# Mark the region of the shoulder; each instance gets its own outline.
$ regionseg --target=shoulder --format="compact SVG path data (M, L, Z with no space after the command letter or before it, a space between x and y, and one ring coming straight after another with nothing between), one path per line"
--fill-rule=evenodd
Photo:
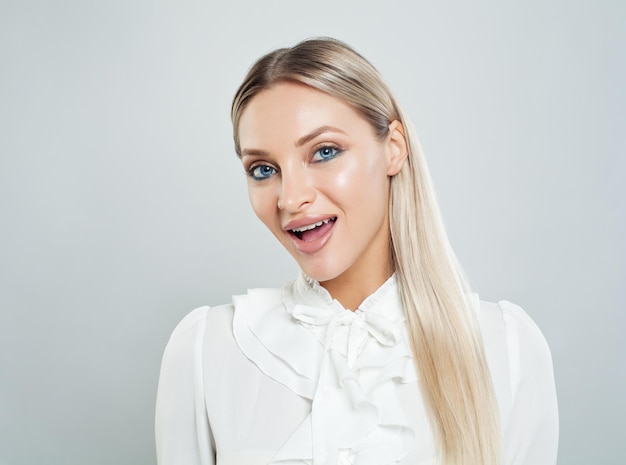
M550 437L558 436L558 418L552 359L549 346L541 330L528 314L519 306L507 301L492 303L481 301L478 316L486 356L500 407L504 425L513 425L523 417L530 422L529 411L541 406L544 413L542 417ZM525 429L518 425L519 430Z
M490 318L501 318L504 333L501 337L505 339L507 352L513 373L513 382L520 382L519 376L528 375L534 376L543 371L552 375L552 358L548 343L541 330L531 317L519 306L504 299L496 304L481 303L481 308L484 306L494 313ZM494 336L490 334L483 334L486 339ZM514 367L518 367L520 371L516 372Z
M502 311L502 316L506 333L507 348L510 364L510 372L513 398L520 394L520 389L531 389L538 393L543 392L544 396L548 395L553 396L555 389L552 357L548 343L541 330L528 314L519 306L507 301L502 301L498 303Z
M500 409L506 459L506 463L553 465L556 461L559 428L558 407L551 354L547 341L538 326L522 308L508 301L501 301L497 303L481 302L478 317L486 356Z
M215 306L201 306L188 313L177 325L172 332L166 347L166 352L186 352L200 350L202 346L210 346L214 350L227 347L232 347L235 342L233 335L233 322L236 318L235 314L251 313L263 313L263 310L280 303L286 287L282 288L261 288L249 289L245 294L233 296L231 303Z
M187 314L177 325L171 333L170 340L174 339L187 337L190 333L202 328L211 323L216 324L222 324L230 318L231 320L234 309L232 303L213 307L207 306L198 307Z
M485 346L493 345L495 341L505 342L509 351L513 349L521 350L528 356L532 354L541 358L551 359L549 346L543 334L537 325L527 313L519 306L508 301L504 300L496 303L481 301L479 306L478 317L482 335ZM509 357L519 356L519 354L509 352Z
M547 342L543 334L537 325L527 313L519 306L507 301L502 301L495 303L481 301L478 313L478 319L487 360L498 396L505 405L512 403L518 392L519 386L537 383L545 383L553 386L553 370L551 353Z
M195 309L188 313L175 327L170 336L170 340L183 337L183 338L200 325L205 323L207 313L211 307L207 306L203 306Z
M175 356L188 358L191 352L201 350L200 344L204 342L208 332L212 340L224 342L225 336L227 336L232 323L234 308L232 304L226 304L213 307L207 306L198 307L187 314L177 325L172 332L167 343L164 356ZM218 334L219 338L211 337Z

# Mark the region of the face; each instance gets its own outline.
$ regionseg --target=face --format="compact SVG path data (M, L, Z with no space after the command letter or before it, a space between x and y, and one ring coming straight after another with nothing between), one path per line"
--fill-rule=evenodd
M383 282L389 275L390 239L388 216L389 178L400 170L406 156L406 145L400 122L391 122L389 135L381 140L366 120L345 102L322 92L299 84L280 83L258 93L243 112L238 127L242 162L248 177L249 198L255 213L296 260L303 271L312 278L323 283L345 278L357 283L359 279L371 280L372 275L384 274Z

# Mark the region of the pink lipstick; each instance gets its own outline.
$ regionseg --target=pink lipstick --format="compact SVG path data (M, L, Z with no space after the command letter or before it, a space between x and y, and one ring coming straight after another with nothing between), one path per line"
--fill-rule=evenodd
M321 249L331 237L336 221L336 217L325 217L321 218L306 218L291 222L286 225L285 229L291 236L295 246L300 252L309 254L314 253Z

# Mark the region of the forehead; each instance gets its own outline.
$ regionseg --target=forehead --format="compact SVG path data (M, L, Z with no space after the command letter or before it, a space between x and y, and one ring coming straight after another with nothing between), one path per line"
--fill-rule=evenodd
M301 84L286 82L275 85L262 91L252 98L243 112L239 122L239 137L241 148L261 148L271 142L281 142L290 143L322 126L333 126L348 134L358 134L364 131L374 133L369 124L352 106L340 99L318 90Z

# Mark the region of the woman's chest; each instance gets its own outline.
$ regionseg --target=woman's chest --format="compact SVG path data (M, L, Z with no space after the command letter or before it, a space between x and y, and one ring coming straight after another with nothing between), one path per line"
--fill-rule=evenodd
M214 441L218 465L256 465L272 463L279 459L281 464L312 463L313 449L317 443L337 444L334 437L319 437L321 435L337 436L337 424L346 418L354 418L356 428L361 423L357 414L358 406L343 405L323 406L316 405L317 413L313 412L313 405L318 399L311 400L301 397L288 388L267 376L248 360L224 355L217 365L204 372L213 375L205 375L205 401ZM408 454L396 464L430 464L433 456L433 439L417 382L393 385L412 437ZM327 457L332 463L349 464L354 463L346 451L339 446L336 457ZM319 419L323 416L327 426L315 427L315 414ZM397 430L389 429L391 439ZM366 426L361 434L368 435ZM333 407L344 411L332 411ZM349 411L352 407L355 411L354 415Z

